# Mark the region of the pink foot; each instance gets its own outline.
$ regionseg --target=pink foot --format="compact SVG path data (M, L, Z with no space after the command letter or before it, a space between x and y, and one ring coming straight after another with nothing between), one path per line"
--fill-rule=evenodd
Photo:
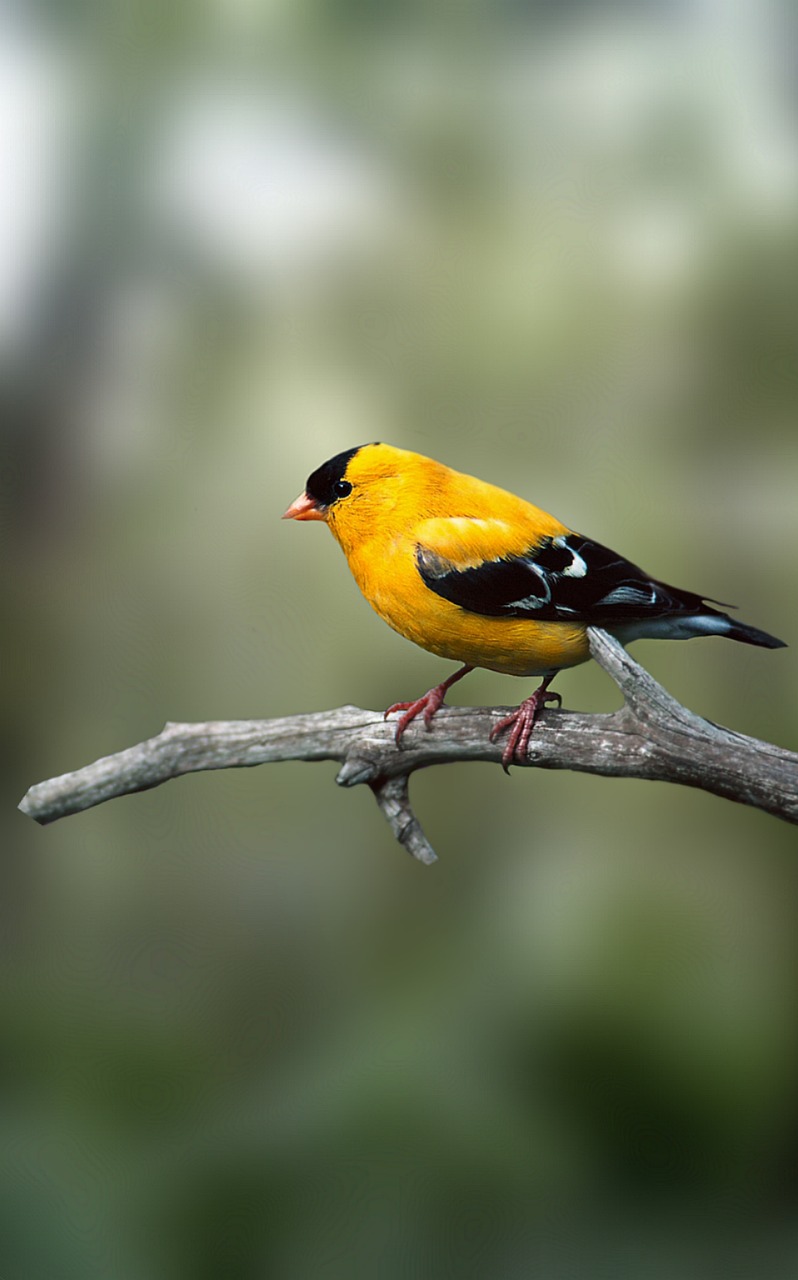
M399 711L403 712L396 726L395 740L398 747L407 726L422 712L425 726L428 730L434 716L444 703L446 693L450 687L474 668L466 665L460 670L413 702L397 702L388 707L384 714L386 720L390 714Z
M561 706L561 695L548 691L548 685L554 677L553 675L546 678L536 691L521 703L517 709L497 723L490 732L490 740L494 741L507 728L511 729L502 757L502 767L507 773L511 763L525 763L530 738L541 711L549 701Z

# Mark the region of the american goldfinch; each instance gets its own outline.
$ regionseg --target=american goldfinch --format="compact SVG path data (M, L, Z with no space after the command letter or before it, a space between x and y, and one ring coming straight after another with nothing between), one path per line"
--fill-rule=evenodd
M409 724L421 713L428 728L448 689L476 666L516 676L544 676L542 684L516 710L493 727L491 741L509 729L502 765L525 759L532 728L547 701L562 701L548 686L558 671L589 659L588 626L604 628L624 643L641 638L683 639L715 634L766 648L781 648L785 642L727 616L696 594L666 585L608 548L577 533L546 512L511 493L418 454L381 443L369 443L338 454L311 473L304 492L289 507L282 518L324 521L341 547L360 590L379 615L397 632L437 655L465 665L415 701L395 703L384 713L402 712L395 731L398 745Z

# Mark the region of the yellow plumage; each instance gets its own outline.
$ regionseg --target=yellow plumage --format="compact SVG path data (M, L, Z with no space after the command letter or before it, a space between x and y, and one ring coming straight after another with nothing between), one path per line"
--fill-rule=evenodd
M360 590L379 615L397 632L440 657L513 675L537 675L582 662L589 657L585 627L512 618L491 618L469 613L429 590L417 570L416 547L422 545L462 571L511 554L521 555L544 538L569 533L568 528L547 513L507 491L411 452L377 443L357 451L347 469L346 478L362 496L355 501L332 504L327 515L327 525L342 548Z
M512 728L502 762L522 758L542 705L559 696L546 691L556 671L588 659L587 627L602 626L626 642L643 637L687 638L714 634L773 649L784 643L713 608L699 595L668 586L602 545L577 534L543 510L509 492L415 453L377 442L349 450L328 461L308 478L306 490L284 515L301 520L324 520L341 546L359 588L378 614L397 632L436 655L465 664L463 669L415 701L388 708L405 712L397 725L397 743L408 724L421 712L428 726L451 684L476 666L511 675L543 675L545 681L515 712L494 727L493 735Z

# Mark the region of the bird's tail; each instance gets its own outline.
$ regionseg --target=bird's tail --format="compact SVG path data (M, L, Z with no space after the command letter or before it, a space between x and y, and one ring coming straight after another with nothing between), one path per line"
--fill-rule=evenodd
M773 649L786 647L786 642L762 630L749 625L737 622L731 619L727 619L728 628L725 633L729 637L747 644Z
M634 621L606 627L624 644L643 638L688 639L701 636L724 636L748 644L772 649L787 647L785 642L764 631L735 620L725 613L704 602L700 608L653 618L641 618ZM690 604L699 603L698 597L690 597Z
M786 642L762 630L740 622L719 611L706 607L706 612L689 620L695 625L694 635L701 633L723 635L746 644L773 649L786 647Z

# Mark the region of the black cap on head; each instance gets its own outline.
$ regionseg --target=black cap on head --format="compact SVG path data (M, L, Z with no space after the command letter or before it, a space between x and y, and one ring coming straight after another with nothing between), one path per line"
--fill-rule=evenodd
M306 483L306 491L309 496L324 506L329 506L339 495L335 489L336 484L344 478L349 461L364 446L356 446L333 457L311 474Z
M324 506L329 506L336 498L335 487L336 483L343 479L349 461L358 452L359 446L340 453L326 462L309 476L306 485L306 491L308 495Z

